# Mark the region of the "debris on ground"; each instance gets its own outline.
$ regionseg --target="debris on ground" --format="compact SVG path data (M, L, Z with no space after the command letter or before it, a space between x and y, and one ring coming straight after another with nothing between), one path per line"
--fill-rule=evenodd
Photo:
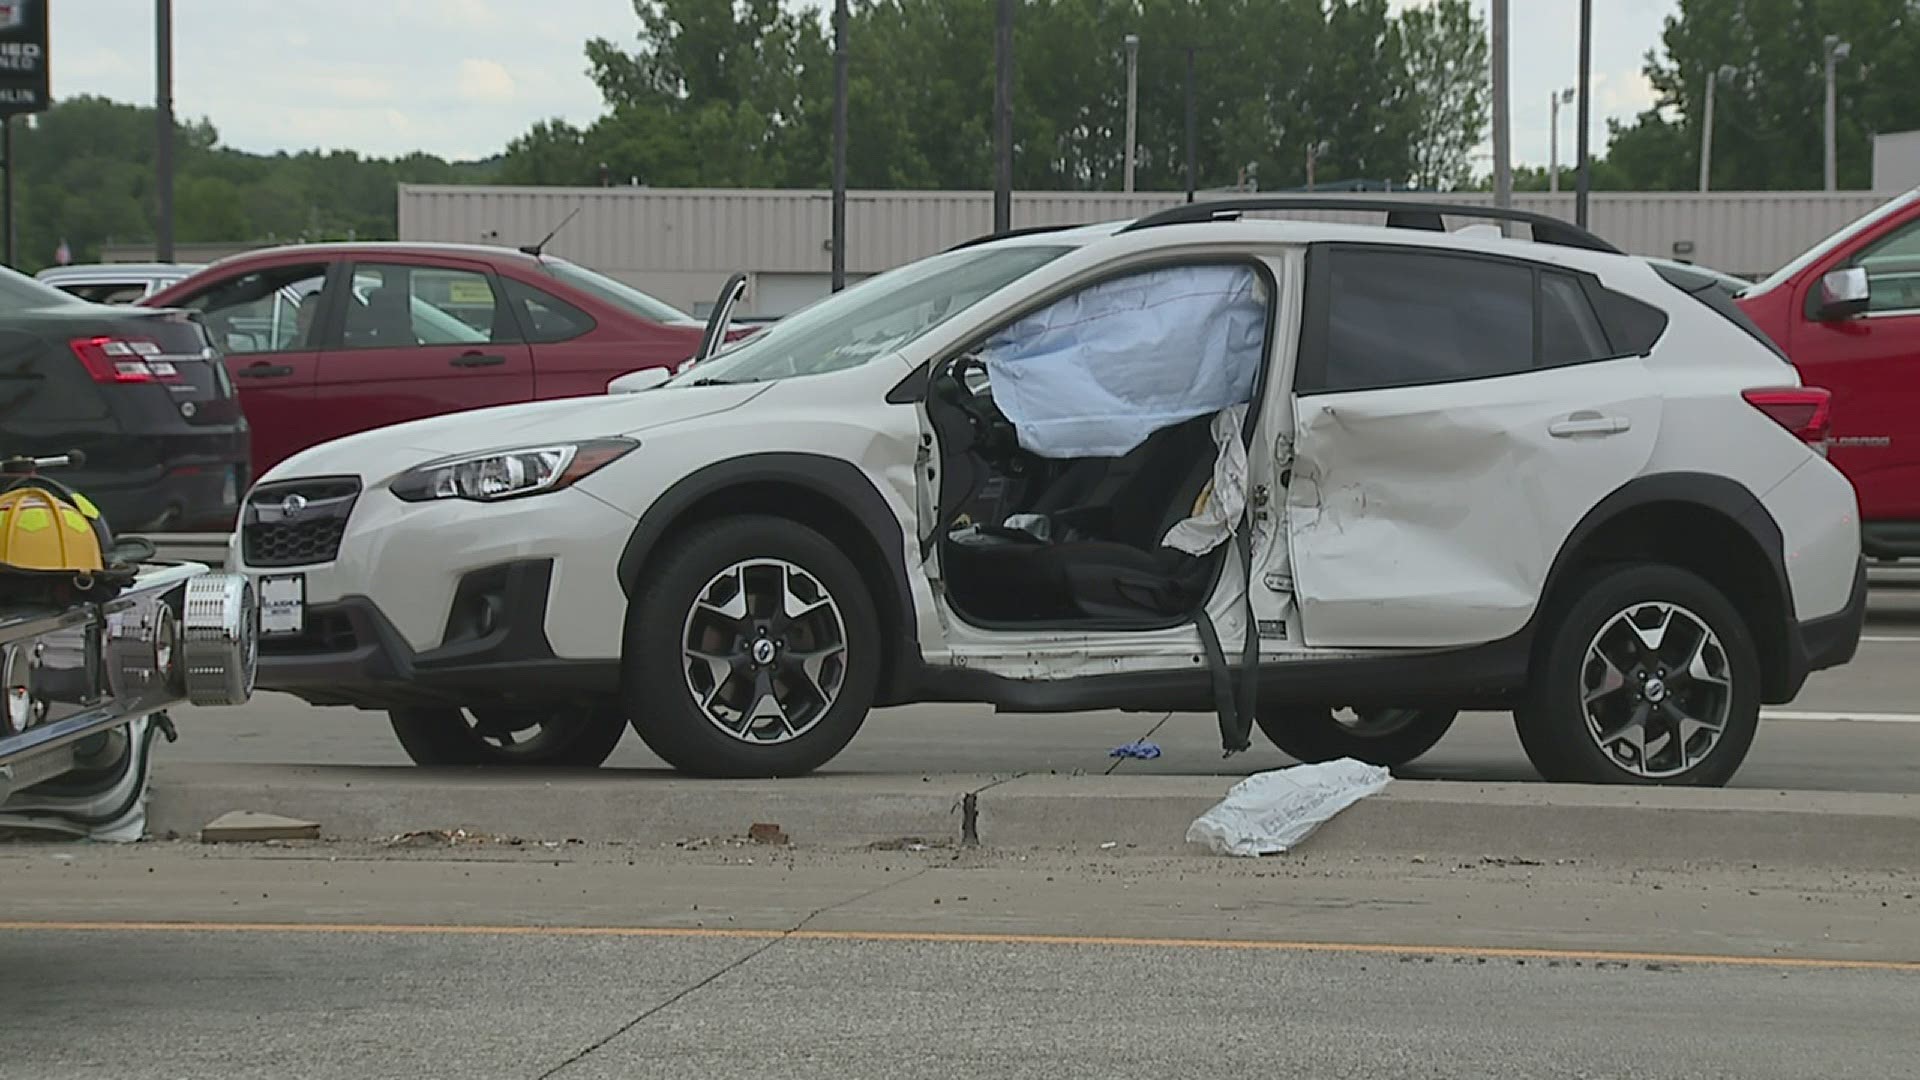
M1321 825L1352 804L1385 788L1392 778L1389 769L1346 758L1330 762L1309 764L1253 774L1232 787L1224 800L1196 818L1187 833L1188 842L1205 844L1217 854L1248 857L1284 853L1300 843Z
M1110 751L1110 757L1119 758L1131 758L1149 760L1161 757L1162 751L1158 745L1143 738L1115 748Z
M789 837L777 823L753 823L748 830L748 838L754 842L764 844L784 845L789 843Z
M271 840L317 840L320 835L320 823L252 811L232 811L222 815L202 828L201 839L202 843L233 842L255 842Z
M902 837L900 838L877 841L867 846L869 851L896 851L923 852L935 845L920 837Z

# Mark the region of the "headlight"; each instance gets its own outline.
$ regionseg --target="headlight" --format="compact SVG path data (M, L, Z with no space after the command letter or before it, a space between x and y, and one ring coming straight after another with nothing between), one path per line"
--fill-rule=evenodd
M454 498L485 502L521 497L567 487L625 455L639 445L635 440L615 438L478 453L429 462L403 473L389 487L398 498L412 502Z

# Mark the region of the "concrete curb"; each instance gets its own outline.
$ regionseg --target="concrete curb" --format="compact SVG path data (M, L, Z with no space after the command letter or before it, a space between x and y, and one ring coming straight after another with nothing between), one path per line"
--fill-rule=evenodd
M206 823L231 810L251 810L319 821L328 839L371 839L417 830L450 829L536 840L618 841L647 846L745 835L753 823L775 823L800 847L849 847L916 839L937 843L977 842L997 849L1113 847L1159 854L1201 851L1183 841L1190 822L1225 794L1231 777L1073 776L819 776L789 781L707 782L636 770L534 775L385 768L163 765L156 778L149 807L149 835L195 836ZM1330 821L1299 849L1319 858L1353 855L1467 859L1631 861L1646 866L1703 863L1875 868L1908 867L1920 845L1920 795L1608 788L1552 785L1399 781Z

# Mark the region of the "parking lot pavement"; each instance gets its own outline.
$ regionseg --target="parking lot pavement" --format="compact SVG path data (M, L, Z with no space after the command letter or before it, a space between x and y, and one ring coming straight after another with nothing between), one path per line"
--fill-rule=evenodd
M153 843L131 848L0 848L11 895L0 929L0 1014L8 1018L3 1074L45 1079L210 1076L301 1077L980 1076L1167 1077L1201 1064L1207 1073L1333 1076L1882 1076L1906 1074L1920 1043L1909 1014L1920 963L1920 910L1909 874L1812 874L1790 865L1650 871L1620 864L1452 865L1298 855L1266 861L967 851L832 853L739 848L687 852L620 849L417 851L330 844L247 850Z

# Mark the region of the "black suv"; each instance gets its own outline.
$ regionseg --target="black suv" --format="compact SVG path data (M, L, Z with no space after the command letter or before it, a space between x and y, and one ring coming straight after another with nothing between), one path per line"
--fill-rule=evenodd
M60 479L95 501L115 531L229 529L234 521L240 494L248 488L249 430L222 359L195 316L188 312L90 304L0 266L0 449L9 454L52 455L79 449L85 456L85 466L64 472Z

